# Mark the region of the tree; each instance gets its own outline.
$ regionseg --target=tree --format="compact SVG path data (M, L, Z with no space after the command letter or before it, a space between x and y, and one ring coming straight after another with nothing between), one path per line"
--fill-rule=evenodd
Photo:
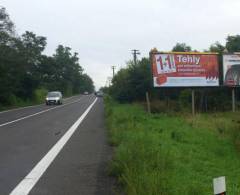
M218 42L215 42L215 43L211 45L209 49L211 53L212 52L216 52L220 54L222 54L224 52L225 48L226 47L222 45Z
M172 51L175 52L188 52L192 51L191 47L187 45L184 43L178 43L173 47Z
M20 48L22 52L23 52L25 56L23 57L27 58L28 63L33 65L36 66L39 64L39 61L43 51L44 51L45 48L47 43L46 42L46 38L44 37L35 35L33 32L26 31L21 37L21 44L22 48Z
M83 70L78 61L79 61L78 54L71 52L71 48L60 45L56 50L56 53L52 56L47 56L42 54L47 44L45 37L36 35L32 32L26 31L23 35L19 36L16 35L14 25L5 9L0 7L0 83L0 104L7 105L11 105L17 102L11 100L24 100L26 99L33 100L35 92L39 89L44 89L41 91L52 90L58 90L62 91L67 95L71 95L74 93L80 93L84 88L90 92L92 91L94 87L91 78L87 75L83 75Z
M0 7L0 33L4 33L3 32L7 34L12 35L15 33L14 23L11 21L9 16L4 7Z
M20 64L16 68L19 72L19 82L21 86L19 87L17 91L17 95L23 97L28 98L33 96L33 93L35 89L39 87L40 83L40 77L39 67L41 63L41 59L42 53L45 48L46 44L46 38L41 36L38 36L31 32L27 31L23 34L23 35L16 40L16 47L18 54L18 56L17 60Z
M226 49L229 50L227 51L231 53L236 52L240 52L240 35L231 36L229 35L226 40L227 40L226 45Z
M53 90L55 89L56 81L57 81L56 72L57 72L56 68L56 66L57 68L55 59L51 56L42 55L40 61L40 65L38 71L39 69L40 75L40 81L41 81L40 85L46 88L46 89Z
M82 74L80 78L79 76L79 83L75 85L77 91L78 89L82 94L82 92L87 91L90 93L92 93L94 90L94 85L92 80L87 74L83 74L83 76Z
M137 100L143 100L145 97L145 93L151 89L151 80L150 65L149 67L150 62L148 58L143 58L139 61L138 61L137 65L130 61L127 68L123 69L120 70L114 77L112 81L112 85L110 89L110 94L111 94L118 100L122 102L132 101Z
M74 92L79 91L80 86L74 86L77 81L82 74L83 70L78 61L79 60L78 55L77 53L72 54L71 52L71 48L62 46L63 45L59 45L56 50L56 52L53 57L55 61L56 69L55 67L56 72L55 75L57 86L65 92L65 94L70 95Z
M16 39L14 36L15 31L13 22L11 21L9 16L7 13L5 8L1 7L0 8L0 60L0 102L4 104L8 104L9 102L9 98L13 92L17 90L16 89L18 85L17 77L18 77L17 71L15 67L19 64L16 60L17 52L15 44L16 43Z

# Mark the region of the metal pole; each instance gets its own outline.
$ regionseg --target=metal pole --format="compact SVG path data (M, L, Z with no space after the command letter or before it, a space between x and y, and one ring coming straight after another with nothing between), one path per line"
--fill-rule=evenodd
M235 96L235 88L232 88L232 111L235 112L236 110Z
M193 88L192 91L192 115L195 115L195 92Z
M117 66L112 66L113 74L113 78L115 74L115 67Z
M146 97L147 105L147 109L148 113L151 113L151 109L150 105L149 94L150 93L146 92Z

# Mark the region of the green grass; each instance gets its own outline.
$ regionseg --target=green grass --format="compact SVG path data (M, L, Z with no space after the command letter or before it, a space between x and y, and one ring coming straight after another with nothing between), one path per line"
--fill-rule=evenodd
M240 194L240 124L239 113L229 113L199 114L194 117L190 115L174 115L160 114L148 115L139 105L121 105L106 99L105 104L107 126L109 130L109 142L116 147L110 170L111 174L117 177L126 194L133 195L177 195L181 194L188 195L202 195L213 194L212 181L214 177L222 176L226 176L227 189L228 193L233 195Z

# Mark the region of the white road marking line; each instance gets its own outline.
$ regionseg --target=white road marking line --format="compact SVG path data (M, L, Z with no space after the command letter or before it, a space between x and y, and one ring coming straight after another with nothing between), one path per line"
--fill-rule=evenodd
M2 111L0 113L1 114L13 111L21 110L33 107L35 107L40 106L45 104L39 104L37 105L28 106L17 108L12 109L8 110Z
M11 195L28 195L31 190L35 185L56 157L71 137L81 123L87 115L96 102L97 98L94 101L85 111L79 118L69 129L62 137L50 150L38 163L31 171L15 188L10 194Z
M1 114L13 111L22 110L33 107L36 107L41 106L46 104L38 104L39 105L24 106L26 107L14 108L9 110L1 111L0 114ZM72 96L67 98L62 99L65 100L71 99L77 96L76 94L76 96Z
M38 115L49 111L52 110L66 106L70 104L76 103L76 102L80 101L81 98L77 100L66 104L60 105L62 106L57 106L49 109L38 112L24 117L19 118L15 120L11 121L1 124L0 123L0 127L8 125L22 120Z

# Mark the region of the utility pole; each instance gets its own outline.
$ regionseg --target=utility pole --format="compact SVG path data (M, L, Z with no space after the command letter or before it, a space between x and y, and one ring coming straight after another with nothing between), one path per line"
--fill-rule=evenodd
M112 79L113 78L109 77L107 78L108 86L109 87L110 87Z
M138 64L137 63L137 55L141 55L140 54L139 50L135 49L133 49L132 52L134 61L134 65Z
M113 78L115 74L115 70L116 66L112 66L113 74Z

